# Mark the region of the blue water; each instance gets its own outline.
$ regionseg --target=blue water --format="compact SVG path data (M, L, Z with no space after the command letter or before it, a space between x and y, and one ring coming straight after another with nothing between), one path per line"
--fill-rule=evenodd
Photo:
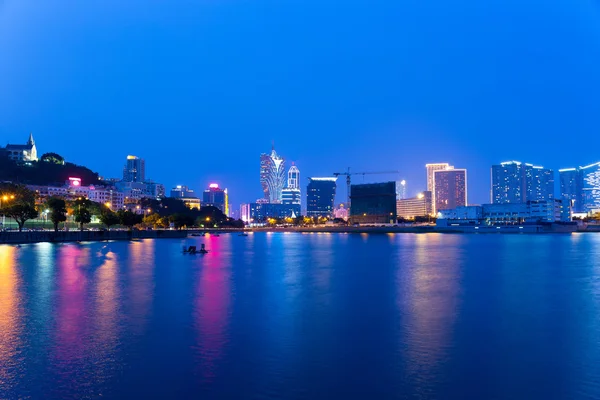
M457 235L423 234L372 235L259 233L244 237L233 235L182 240L149 240L126 242L0 246L0 398L84 398L400 399L600 399L600 234L548 235ZM206 243L211 252L205 256L182 255L182 244Z

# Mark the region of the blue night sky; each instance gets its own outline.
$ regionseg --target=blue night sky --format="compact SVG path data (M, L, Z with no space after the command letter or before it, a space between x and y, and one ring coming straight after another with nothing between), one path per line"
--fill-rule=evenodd
M54 151L107 177L120 177L127 153L146 158L147 176L168 186L185 183L198 191L214 180L229 188L234 204L262 197L259 181L259 154L270 150L272 139L278 152L298 165L303 177L328 175L349 166L354 170L401 170L400 176L371 176L367 181L406 178L409 196L425 188L425 163L446 161L468 170L470 204L489 201L489 165L511 159L539 164L556 169L600 161L600 4L592 0L345 0L226 0L168 1L128 0L76 1L0 0L0 144L25 142L32 130L40 152ZM342 183L339 200L344 200L345 190Z

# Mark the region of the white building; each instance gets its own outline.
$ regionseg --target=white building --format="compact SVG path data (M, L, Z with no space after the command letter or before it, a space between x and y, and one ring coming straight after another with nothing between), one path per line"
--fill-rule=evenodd
M445 224L449 221L460 223L493 225L500 224L547 223L551 223L561 221L565 221L565 215L562 211L562 200L555 199L547 201L529 201L525 203L485 204L481 206L471 206L459 207L449 210L441 210L438 214L438 222Z
M18 162L25 162L38 161L37 150L32 134L30 133L28 142L24 145L12 144L8 144L3 150L7 155L8 159Z

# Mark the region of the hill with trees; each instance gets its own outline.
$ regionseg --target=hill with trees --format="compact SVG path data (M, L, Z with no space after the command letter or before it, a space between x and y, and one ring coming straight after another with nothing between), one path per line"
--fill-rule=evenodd
M76 177L81 178L84 185L95 184L99 183L99 175L88 168L64 161L64 158L57 154L53 153L48 153L43 155L40 161L23 164L14 162L7 157L0 157L0 181L9 181L22 184L45 185L62 185L67 181L69 177Z

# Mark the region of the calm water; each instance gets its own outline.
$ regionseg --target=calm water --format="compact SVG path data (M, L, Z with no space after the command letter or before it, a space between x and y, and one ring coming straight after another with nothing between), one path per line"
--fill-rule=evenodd
M600 399L600 234L550 235L355 235L282 233L132 242L0 246L0 398L252 398L317 399L326 398L387 399ZM212 252L205 256L181 255L182 244L205 243Z

